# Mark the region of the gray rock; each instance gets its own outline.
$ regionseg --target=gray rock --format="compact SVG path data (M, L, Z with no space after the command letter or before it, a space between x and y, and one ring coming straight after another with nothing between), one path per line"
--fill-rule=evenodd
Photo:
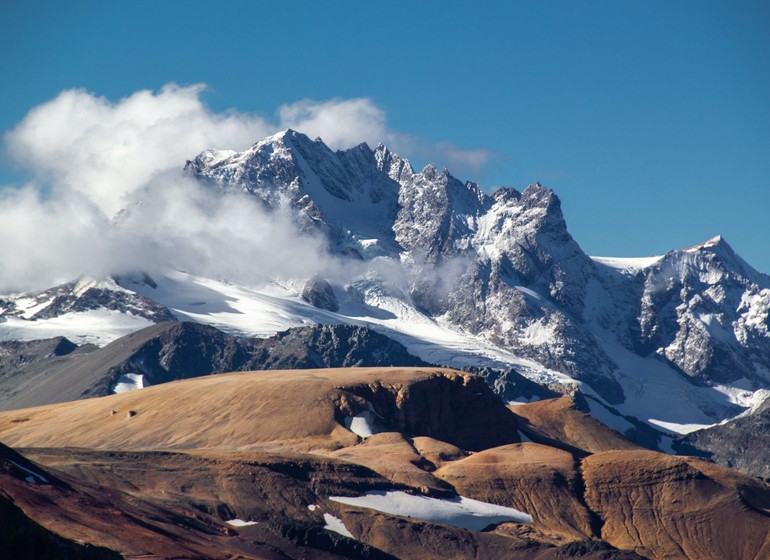
M335 312L339 310L339 302L331 285L324 279L319 276L315 276L306 282L300 295L302 299L317 308Z

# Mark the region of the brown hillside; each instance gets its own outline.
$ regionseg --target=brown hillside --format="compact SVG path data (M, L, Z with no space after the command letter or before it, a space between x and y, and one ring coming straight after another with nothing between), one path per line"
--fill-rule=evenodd
M635 550L647 558L686 558L692 560L726 560L770 558L770 519L766 509L770 503L770 489L758 480L698 459L671 456L649 451L610 451L589 456L582 463L586 489L586 502L603 520L602 538L616 547Z
M626 448L589 454L598 449L627 445L624 439L561 400L517 407L522 424L478 378L452 370L431 368L355 368L351 369L237 373L170 383L120 395L0 413L0 438L16 446L35 447L24 451L48 469L46 476L65 485L29 483L24 469L39 468L10 452L0 480L0 523L20 524L34 534L59 535L68 547L84 541L126 555L152 554L160 558L510 558L589 558L593 559L668 558L745 560L770 557L770 490L761 482L703 461ZM488 531L472 531L342 504L328 498L389 489L442 497L455 494L522 510L533 516L533 523L504 523ZM343 426L365 411L381 433L363 439ZM340 518L354 538L343 537L326 529L328 514ZM517 443L521 426L554 444ZM224 522L236 517L256 524L234 528ZM12 533L8 538L23 546L25 536Z
M571 451L578 450L587 454L616 449L642 449L642 447L634 443L597 420L589 414L579 409L573 399L569 397L549 399L522 405L512 405L508 407L520 420L520 430L534 441L566 448Z
M529 513L538 528L547 533L556 542L564 540L581 540L598 536L592 526L592 516L580 499L583 492L575 458L565 451L533 443L524 443L499 447L480 452L463 459L446 464L434 474L453 485L461 495L488 502L512 507Z
M345 418L367 410L367 399L387 428L413 436L430 436L471 450L518 441L516 420L480 379L453 370L409 368L350 368L333 370L298 370L234 373L174 382L112 396L0 413L0 439L10 445L28 447L75 447L125 449L191 449L195 448L264 449L291 447L300 450L341 448L356 444L360 439L341 425Z

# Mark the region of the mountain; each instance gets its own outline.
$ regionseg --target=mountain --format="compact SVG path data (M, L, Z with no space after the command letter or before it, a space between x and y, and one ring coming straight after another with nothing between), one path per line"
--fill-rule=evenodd
M450 326L577 381L605 408L648 421L656 428L680 433L733 416L749 405L747 395L769 384L770 342L770 278L751 269L720 236L698 246L673 251L659 258L628 260L587 257L569 233L556 194L536 183L521 192L506 188L487 195L471 182L464 183L431 165L416 173L407 162L380 145L374 151L364 144L350 150L333 152L321 142L290 130L258 142L246 152L205 152L186 165L187 172L220 190L241 189L259 196L268 206L293 208L302 226L326 234L332 251L365 259L386 257L404 264L409 287L399 293L382 281L379 290ZM640 387L666 386L666 394L652 407L652 394L639 399ZM686 398L686 410L673 406Z
M169 558L464 558L632 560L642 558L680 558L703 560L765 558L770 550L770 487L759 480L696 458L677 457L639 449L562 401L508 407L476 376L447 369L422 367L323 369L233 373L182 380L115 395L0 413L0 440L20 449L21 453L0 445L0 525L5 533L4 550L22 549L32 534L54 535L72 558L152 557ZM545 436L557 444L521 442L521 430ZM74 555L88 542L90 555Z
M766 479L770 478L770 466L767 459L767 450L770 445L770 402L766 399L758 407L733 419L715 426L700 430L681 436L674 441L673 447L678 453L705 457L719 464L747 474Z
M598 419L643 443L668 450L674 437L734 417L748 409L770 382L770 279L749 267L720 236L703 244L644 259L600 258L586 255L568 231L558 195L538 183L521 191L503 187L490 194L430 164L419 171L383 145L332 151L322 141L288 130L260 141L243 152L207 150L186 163L185 173L216 194L236 192L255 197L266 210L290 213L299 231L325 240L331 265L304 278L245 286L169 268L110 280L82 280L56 289L65 295L58 300L49 293L4 295L0 339L27 340L64 336L76 343L106 343L171 316L178 319L208 324L234 335L268 337L289 328L312 324L347 324L369 328L403 345L409 353L427 363L515 372L561 393L582 393L586 409ZM75 305L82 290L71 287L95 283L101 291Z
M53 319L64 315L95 310L104 310L126 314L145 319L150 322L157 322L175 320L173 314L165 307L152 300L120 286L118 278L107 278L99 280L84 278L19 298L7 299L0 298L0 314L3 318L14 317L33 321L41 319ZM152 285L153 280L145 274L141 280Z
M188 322L162 322L125 336L101 348L90 345L79 347L63 337L29 342L0 342L0 410L26 407L107 395L181 379L234 371L331 367L423 366L427 364L408 353L402 345L366 328L347 325L317 325L293 328L266 339L239 337L227 334L211 326Z

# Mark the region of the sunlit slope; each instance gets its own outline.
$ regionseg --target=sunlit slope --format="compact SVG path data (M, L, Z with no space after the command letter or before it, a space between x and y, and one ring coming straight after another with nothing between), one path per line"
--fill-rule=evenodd
M0 440L12 446L31 447L79 447L115 449L269 449L288 445L299 450L332 449L354 445L360 437L343 426L373 408L374 412L368 423L378 431L398 431L409 435L434 437L467 449L477 449L518 441L516 420L482 380L453 370L430 368L351 368L233 373L174 382L118 395L0 413Z

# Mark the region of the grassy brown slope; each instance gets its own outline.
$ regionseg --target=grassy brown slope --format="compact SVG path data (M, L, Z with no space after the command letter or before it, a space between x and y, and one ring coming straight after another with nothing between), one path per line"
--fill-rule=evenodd
M367 409L366 400L372 402L385 425L405 434L431 436L472 449L479 445L485 447L518 441L515 419L482 381L468 374L443 369L405 368L349 368L345 369L303 370L235 373L175 382L113 396L0 413L0 439L13 446L34 447L74 447L128 449L187 449L202 448L257 449L280 448L287 445L297 449L335 449L356 444L359 438L341 426L343 419Z
M137 496L132 496L108 486L96 485L61 472L53 473L29 462L7 447L0 445L0 527L0 558L96 559L140 556L158 558L229 558L236 554L243 558L279 558L274 554L260 552L216 519L190 510L175 510ZM15 550L24 551L21 555L9 554ZM78 543L92 543L85 547Z
M767 509L770 504L770 488L761 481L699 459L672 456L650 451L611 451L595 454L581 461L586 488L586 502L603 520L602 538L616 547L635 550L640 554L651 559L684 558L692 560L710 560L770 558L770 517Z
M616 449L643 449L641 447L605 425L587 413L579 409L574 400L569 397L549 399L522 405L509 405L510 410L520 419L520 430L534 441L559 447L575 452L587 454Z
M523 443L499 447L480 452L460 460L444 464L434 475L453 485L461 495L488 502L516 508L532 515L535 526L548 535L553 542L561 542L588 539L598 536L592 526L594 518L581 500L581 482L575 459L570 453L554 448L532 443Z
M209 544L208 528L234 516L260 522L232 532L243 536L250 554L279 552L289 557L332 557L339 555L363 558L392 555L403 558L620 558L636 556L606 546L635 549L647 558L701 558L706 542L725 558L747 559L768 553L770 493L764 484L702 462L631 449L590 454L588 450L623 444L623 440L560 403L543 403L527 420L552 437L565 437L569 451L543 445L515 443L519 422L479 379L453 370L429 368L356 368L352 369L238 373L171 383L110 397L0 413L0 439L24 446L47 446L53 449L33 451L40 462L52 465L89 484L150 503L136 510L135 518L151 525L171 511L202 524L199 547ZM393 487L437 495L454 489L471 498L517 507L533 515L533 525L503 524L492 533L478 533L336 504L327 497ZM346 418L371 409L387 432L363 440L343 427ZM325 531L323 512L340 516L360 543ZM103 546L132 546L102 536L84 533L84 540ZM47 519L63 517L43 508L40 514ZM220 548L234 552L241 540ZM74 519L70 534L77 535L78 519ZM111 525L127 526L119 516ZM734 531L742 523L751 531ZM84 532L91 521L83 518Z

